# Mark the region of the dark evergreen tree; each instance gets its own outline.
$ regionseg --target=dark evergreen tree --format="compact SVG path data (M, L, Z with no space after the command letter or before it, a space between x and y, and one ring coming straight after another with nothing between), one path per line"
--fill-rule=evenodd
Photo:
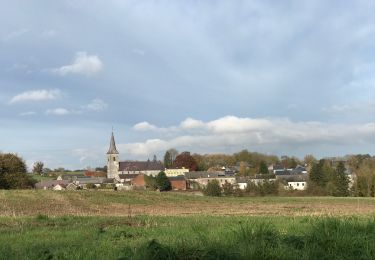
M169 151L166 151L165 155L164 156L164 167L166 168L170 168L172 165L172 160L171 155Z
M261 161L259 167L259 173L262 174L267 174L269 173L267 165L264 161Z
M166 175L164 171L161 171L156 177L156 182L157 186L160 191L166 191L171 190L171 183Z
M326 162L322 159L317 163L313 163L310 173L310 180L318 186L324 188L326 185L328 180L323 168L325 163Z
M348 196L349 194L349 180L345 172L345 166L343 162L339 162L339 163L336 168L336 170L334 176L333 183L335 184L336 188L336 196Z

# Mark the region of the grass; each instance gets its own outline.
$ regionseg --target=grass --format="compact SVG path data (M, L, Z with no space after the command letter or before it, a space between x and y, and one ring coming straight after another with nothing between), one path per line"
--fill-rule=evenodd
M320 218L306 217L296 217L292 218L276 216L271 217L219 216L195 216L163 217L159 216L115 217L50 217L43 215L38 215L34 217L0 218L0 259L375 259L375 219L371 217Z
M375 259L375 198L290 197L223 197L219 198L198 196L187 193L165 193L138 191L123 192L107 191L72 191L16 190L8 191L0 190L0 259Z

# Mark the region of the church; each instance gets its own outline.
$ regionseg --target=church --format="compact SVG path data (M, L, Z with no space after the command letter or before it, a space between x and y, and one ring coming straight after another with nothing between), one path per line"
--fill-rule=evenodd
M109 148L107 154L107 178L112 178L118 180L125 179L128 174L142 174L155 176L161 171L165 170L162 162L156 160L155 155L153 160L141 161L119 161L119 153L117 149L113 132L112 131Z

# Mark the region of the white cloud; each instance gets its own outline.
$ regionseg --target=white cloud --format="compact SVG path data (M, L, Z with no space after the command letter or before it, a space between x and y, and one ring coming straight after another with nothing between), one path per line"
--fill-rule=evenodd
M184 129L189 129L200 128L204 126L204 125L203 121L194 119L189 117L190 118L187 118L183 121L181 122L180 127Z
M137 131L146 131L155 130L159 129L155 126L145 121L143 122L141 122L133 126L133 129Z
M60 116L69 114L72 113L68 110L64 108L56 108L54 109L50 109L46 110L46 114L51 115L56 115Z
M363 142L370 143L375 143L375 123L361 124L331 124L319 122L294 122L284 118L242 118L234 116L226 116L221 118L207 122L189 118L181 123L179 127L172 126L168 128L159 128L146 122L143 122L134 126L135 130L173 129L171 138L165 138L164 131L162 136L141 142L122 144L118 145L120 150L126 153L138 156L148 156L155 153L162 152L171 147L196 151L211 152L209 151L224 152L229 150L237 151L243 149L243 147L251 147L257 150L270 151L283 151L283 148L289 148L298 149L303 148L308 149L317 145L329 146L354 145L358 145Z
M85 106L86 109L96 111L100 111L105 110L108 106L109 105L102 100L100 99L93 99L89 104Z
M28 112L23 112L18 115L22 116L29 116L36 115L36 112L32 111L26 111Z
M42 90L38 90L26 91L13 97L9 102L11 104L20 102L31 101L38 101L53 100L59 97L60 95L60 90L56 89L52 90L48 90L40 89Z
M63 76L71 73L74 74L82 74L88 76L93 75L97 73L102 70L103 66L102 62L97 55L89 55L85 52L77 52L74 60L72 64L60 67L61 68L53 69L53 72Z

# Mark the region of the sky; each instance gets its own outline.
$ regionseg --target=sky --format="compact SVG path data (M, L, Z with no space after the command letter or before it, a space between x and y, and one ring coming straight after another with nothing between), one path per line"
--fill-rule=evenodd
M0 19L0 151L17 153L31 166L36 161L43 161L46 167L75 169L104 166L112 127L122 160L144 160L156 154L160 160L168 148L199 153L231 153L246 149L269 154L297 156L312 154L318 157L363 153L374 154L375 131L375 1L309 0L282 1L270 0L227 1L107 0L65 0L53 1L1 0Z

